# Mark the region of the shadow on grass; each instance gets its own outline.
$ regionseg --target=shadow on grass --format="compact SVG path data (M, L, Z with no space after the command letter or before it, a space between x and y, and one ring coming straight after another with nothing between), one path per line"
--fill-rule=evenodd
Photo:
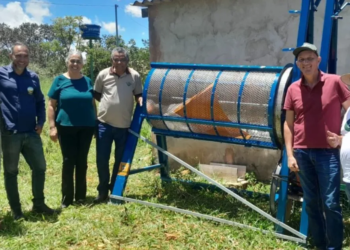
M52 215L50 215L35 213L30 211L28 212L24 212L24 216L26 221L31 222L36 222L41 221L50 223L54 223L58 221L58 217L62 211L61 209L55 209L56 211L57 212Z
M22 222L24 221L23 219L16 221L14 220L11 212L9 212L1 219L0 220L0 236L10 236L14 237L17 236L21 236L25 234L27 230L25 226L24 226Z

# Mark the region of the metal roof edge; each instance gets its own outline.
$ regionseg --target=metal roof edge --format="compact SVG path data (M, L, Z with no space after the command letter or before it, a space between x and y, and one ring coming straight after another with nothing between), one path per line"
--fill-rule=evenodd
M131 5L134 6L143 7L147 7L157 4L159 4L172 1L173 0L144 0L140 1L136 1Z

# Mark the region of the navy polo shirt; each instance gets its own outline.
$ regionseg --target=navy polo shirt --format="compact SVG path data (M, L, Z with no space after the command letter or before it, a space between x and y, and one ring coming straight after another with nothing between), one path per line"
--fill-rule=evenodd
M29 70L25 69L21 75L16 74L11 65L0 67L0 94L1 108L5 129L16 133L31 132L35 131L36 124L42 127L46 120L45 113L45 100L40 88L40 83L37 74Z

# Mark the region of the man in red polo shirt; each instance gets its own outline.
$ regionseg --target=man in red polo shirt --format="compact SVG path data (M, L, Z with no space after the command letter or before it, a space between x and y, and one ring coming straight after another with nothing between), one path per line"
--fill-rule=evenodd
M300 47L295 49L293 53L296 57L296 63L302 74L301 79L293 83L288 89L285 100L284 107L286 111L286 120L284 124L284 136L288 159L288 166L290 170L299 173L300 178L306 204L306 211L308 215L310 234L317 249L342 249L343 227L341 210L339 201L340 185L340 168L339 149L331 148L327 141L327 130L339 135L341 124L341 106L347 110L350 105L350 92L346 86L340 82L340 77L320 71L318 67L321 59L318 55L316 45L305 43Z

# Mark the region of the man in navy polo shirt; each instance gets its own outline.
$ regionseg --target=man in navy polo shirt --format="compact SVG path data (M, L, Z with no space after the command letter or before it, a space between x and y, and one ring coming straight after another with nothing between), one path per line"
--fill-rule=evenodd
M29 62L29 52L27 46L18 42L13 45L10 57L12 64L0 67L0 96L2 117L1 122L1 133L3 157L3 162L5 186L9 203L15 220L23 218L18 189L17 177L18 173L18 166L20 154L22 154L32 171L33 212L51 215L56 212L47 206L44 201L44 187L46 167L42 144L40 136L45 120L45 100L40 88L39 78L35 73L27 69Z
M300 47L294 50L297 65L303 76L288 88L284 105L286 112L286 120L284 126L284 136L288 160L288 167L299 174L303 191L303 197L306 204L306 211L308 215L310 233L317 249L341 249L343 238L343 224L339 198L340 194L340 164L339 149L331 148L327 140L327 130L339 135L341 124L341 108L348 109L350 105L350 92L345 84L341 83L340 76L324 73L318 69L321 59L318 55L317 49L313 44L305 43Z

